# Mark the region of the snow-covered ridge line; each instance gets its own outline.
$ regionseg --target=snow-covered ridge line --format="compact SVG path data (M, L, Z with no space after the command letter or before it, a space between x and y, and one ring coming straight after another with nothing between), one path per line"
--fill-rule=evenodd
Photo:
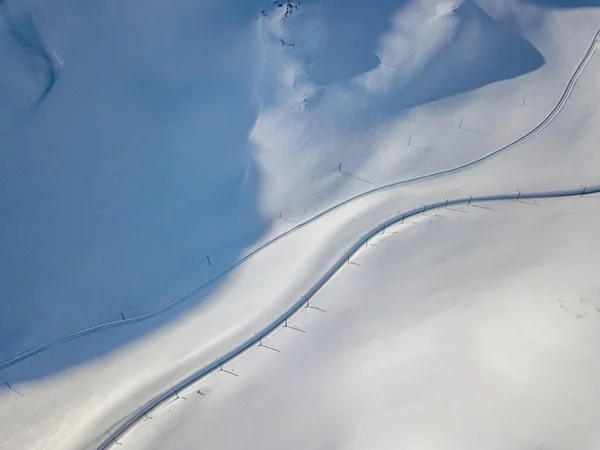
M368 241L390 226L402 222L408 218L422 214L427 211L459 205L477 203L527 199L551 199L569 197L582 197L589 194L600 193L600 185L596 186L557 191L501 194L445 200L430 204L395 215L370 230L357 240L337 261L326 273L322 276L296 301L284 312L263 329L221 357L191 374L149 401L140 408L116 424L112 430L108 430L108 437L99 444L96 450L103 450L111 448L115 443L117 438L121 437L139 421L144 419L150 412L178 395L177 392L181 392L206 376L222 369L223 365L232 361L256 345L280 328L285 326L287 320L309 304L310 300L340 271L345 267L353 256L359 252Z
M383 185L358 194L332 206L266 242L230 266L223 270L183 296L159 309L139 316L97 325L72 333L48 343L21 353L10 359L0 363L1 370L58 345L100 331L141 322L157 316L177 306L220 279L251 258L276 242L344 206L355 201L379 192L422 181L426 181L458 173L470 169L522 144L540 132L555 118L566 103L584 69L594 54L600 39L600 28L596 33L588 49L574 71L557 103L547 116L535 127L521 137L502 147L480 158L459 166L441 171Z

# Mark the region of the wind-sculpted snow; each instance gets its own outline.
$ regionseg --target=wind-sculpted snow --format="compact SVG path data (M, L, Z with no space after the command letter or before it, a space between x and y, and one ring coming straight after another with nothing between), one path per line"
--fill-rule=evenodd
M473 2L468 1L444 15L431 19L447 21L446 41L431 51L435 52L423 67L418 67L391 102L394 107L404 109L464 93L498 81L513 78L538 69L544 64L544 57L529 41L519 35L503 22L490 16ZM402 58L398 63L394 59L386 61L388 70L402 70L406 63ZM422 31L422 38L424 43L428 37Z
M293 214L305 216L306 212L340 201L342 197L333 193L349 188L355 194L362 182L347 184L342 177L328 177L328 171L343 161L345 169L369 182L383 182L418 174L430 173L474 158L474 152L464 140L451 164L443 164L447 145L434 131L438 126L429 112L484 95L484 91L493 92L512 84L527 84L537 70L549 71L537 42L496 11L487 11L474 0L455 4L442 2L399 2L395 10L388 0L376 6L363 2L332 1L302 4L295 15L283 21L277 13L260 20L259 28L265 63L256 89L262 108L251 137L259 167L265 174L264 191L269 193L268 212L274 213L292 204ZM421 146L433 145L439 156L423 157L402 146L410 133L420 133L424 141ZM348 15L361 16L360 25L350 27L345 19ZM313 189L297 189L303 178L313 181ZM478 156L490 151L480 145ZM510 138L523 132L527 125L515 132ZM416 120L417 109L425 114ZM503 141L495 140L494 147ZM280 176L289 172L292 176Z
M12 13L7 3L0 3L0 64L2 68L0 74L0 130L3 130L33 111L45 100L56 84L60 75L60 63L57 56L41 34L32 14L28 12Z

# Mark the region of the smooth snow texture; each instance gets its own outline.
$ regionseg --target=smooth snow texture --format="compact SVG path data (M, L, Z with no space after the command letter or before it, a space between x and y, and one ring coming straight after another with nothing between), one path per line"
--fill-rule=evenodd
M346 199L326 209L286 231L263 243L231 265L184 295L154 311L128 318L123 317L121 321L112 321L79 330L21 353L10 359L0 363L0 368L8 367L60 344L98 332L119 327L126 326L148 320L168 312L172 309L189 300L218 281L240 265L244 263L264 249L284 238L288 235L306 226L337 209L357 200L389 189L393 189L421 181L431 180L459 173L470 169L523 144L545 129L556 117L566 104L580 80L581 76L594 55L600 38L600 29L596 34L590 46L575 69L558 101L549 113L534 127L513 141L479 158L462 165L449 169L378 186ZM340 162L339 173L354 179L361 180L342 170ZM503 197L495 195L494 199L511 198L510 193ZM559 193L548 193L548 197L559 196ZM280 211L280 219L293 223L282 216ZM593 194L593 188L586 193ZM207 255L207 262L210 262L210 255ZM586 90L591 88L582 88Z
M451 159L446 160L442 154L433 165L423 161L428 152L402 151L412 131L404 128L402 139L396 137L394 150L380 146L378 140L390 132L384 129L388 123L408 114L410 108L456 95L501 80L518 76L539 68L544 62L543 55L508 25L489 16L475 3L467 2L460 6L448 20L436 20L434 2L413 2L390 17L392 22L375 51L381 59L376 67L360 75L328 86L318 85L319 77L312 74L318 67L318 59L313 63L313 53L319 54L315 42L322 34L316 8L310 4L298 11L297 24L284 24L294 32L294 47L281 49L280 39L291 42L286 32L280 30L281 20L277 15L266 22L267 39L275 56L266 59L281 75L275 87L289 92L287 101L264 105L252 135L252 142L256 144L258 161L265 174L266 210L273 214L286 199L287 209L291 215L302 213L312 204L325 205L328 199L339 199L350 190L358 191L410 173L430 172L448 167L452 161L466 161L482 155L483 147L477 142L477 149L455 148ZM387 168L362 174L355 172L374 156L383 157L387 159ZM330 175L340 163L353 178L353 185L338 193L344 180ZM415 132L413 149L435 147L430 138ZM299 191L296 187L308 177L313 189ZM460 117L456 117L448 128L457 127ZM414 121L404 117L406 125ZM425 117L418 121L430 123ZM274 81L268 77L269 87Z
M0 138L2 228L0 262L0 352L2 360L87 326L153 311L177 299L259 245L327 207L373 187L467 164L523 136L549 115L600 26L598 10L573 2L507 1L417 2L312 1L303 3L286 16L285 9L256 2L109 2L78 7L69 2L8 4L14 17L31 17L41 45L61 68L59 83L27 114L14 114ZM219 373L200 382L204 397L191 390L181 399L150 413L154 417L117 439L134 448L223 448L296 446L300 448L526 448L594 448L599 441L589 424L598 419L593 395L597 366L586 358L595 350L593 261L597 256L595 197L559 201L462 208L419 219L363 252L317 296L328 313L307 309L293 319L306 333L282 329L267 341L282 353L258 347L230 366L240 377ZM141 405L252 336L295 302L365 231L400 211L449 198L533 190L555 190L597 184L597 98L599 58L592 57L558 115L538 135L505 154L461 173L375 194L344 206L266 248L208 290L156 319L95 334L54 348L0 371L0 377L22 394L0 389L0 448L95 448L110 436L106 433ZM554 408L560 404L580 417L561 428ZM38 87L23 84L31 95L17 97L29 103ZM564 388L568 378L579 380L572 392Z
M249 151L248 136L255 118L252 71L256 66L254 32L255 5L217 2L131 2L113 1L80 5L69 1L22 4L2 2L2 47L11 51L11 58L2 60L0 82L15 102L0 102L0 111L9 106L12 119L0 137L0 208L3 216L0 243L0 358L4 360L22 351L86 327L147 312L168 303L168 298L185 294L201 280L234 261L240 249L254 241L267 224L257 208L258 174ZM172 316L129 335L72 353L69 358L19 375L20 381L51 375L107 353L171 320ZM60 54L63 62L59 81L42 101L51 77L42 44L46 42ZM221 250L233 241L239 241L233 251ZM211 253L213 266L208 266L206 255Z
M598 208L588 206L600 199L546 200L540 208L514 202L490 205L491 211L469 207L469 215L441 211L441 217L429 217L378 240L355 261L361 265L340 273L314 303L329 312L318 316L303 311L293 322L308 333L300 334L284 329L264 343L280 350L280 354L259 347L226 368L240 377L218 373L198 385L204 397L190 389L187 402L180 401L155 414L153 422L144 422L125 442L135 448L195 448L200 437L204 449L266 448L403 448L407 449L512 448L596 448L600 438L596 425L599 418L597 380L600 375L599 351L600 288L595 277L595 261L600 255L600 243L588 239L599 221Z

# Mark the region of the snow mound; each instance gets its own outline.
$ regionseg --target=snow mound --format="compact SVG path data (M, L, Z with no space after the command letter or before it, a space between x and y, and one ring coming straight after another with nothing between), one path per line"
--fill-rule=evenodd
M323 68L323 54L329 55L331 45L321 43L332 38L342 53L356 41L372 39L368 31L360 29L333 32L324 28L331 12L326 8L303 3L294 15L284 20L280 15L267 16L259 25L265 56L263 76L257 90L262 109L251 137L258 163L264 177L263 206L268 213L274 214L284 205L297 215L304 214L319 203L324 206L342 197L342 192L350 186L366 188L379 181L360 174L361 163L369 159L379 137L372 133L378 125L393 121L412 108L473 91L490 84L532 72L544 64L544 57L528 40L517 33L512 22L494 18L473 2L442 3L416 2L390 12L384 8L387 18L377 17L385 32L377 39L379 44L370 50L379 57L379 63L370 68L367 61L354 65L348 61L333 82L326 84L318 74L333 64L330 60ZM343 161L347 177L336 177L336 168ZM359 11L373 22L369 8ZM360 74L352 75L361 67L367 69ZM356 54L361 57L361 46L356 46ZM309 185L311 189L299 188Z
M397 18L394 32L383 43L381 54L381 64L385 70L372 72L365 79L365 87L372 92L394 97L391 101L396 109L404 109L470 91L495 82L516 77L530 72L544 65L544 57L531 43L521 36L507 23L493 18L471 0L458 5L444 3L436 5L437 14L430 16L429 8L420 8Z

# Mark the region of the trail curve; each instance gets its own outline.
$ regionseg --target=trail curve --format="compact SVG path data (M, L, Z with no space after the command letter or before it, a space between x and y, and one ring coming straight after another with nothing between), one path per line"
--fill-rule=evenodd
M482 157L465 164L441 171L387 184L370 189L347 199L328 208L261 245L248 254L181 297L166 305L154 311L134 317L122 320L108 322L77 331L32 349L28 350L0 363L0 370L4 369L62 343L66 342L104 330L129 325L150 319L174 308L192 297L202 290L211 285L262 251L289 235L348 204L376 193L423 181L427 181L459 173L477 166L522 144L539 133L557 116L568 100L581 74L591 59L600 41L600 28L596 33L586 52L575 69L558 101L551 111L539 124L517 139L506 145Z

